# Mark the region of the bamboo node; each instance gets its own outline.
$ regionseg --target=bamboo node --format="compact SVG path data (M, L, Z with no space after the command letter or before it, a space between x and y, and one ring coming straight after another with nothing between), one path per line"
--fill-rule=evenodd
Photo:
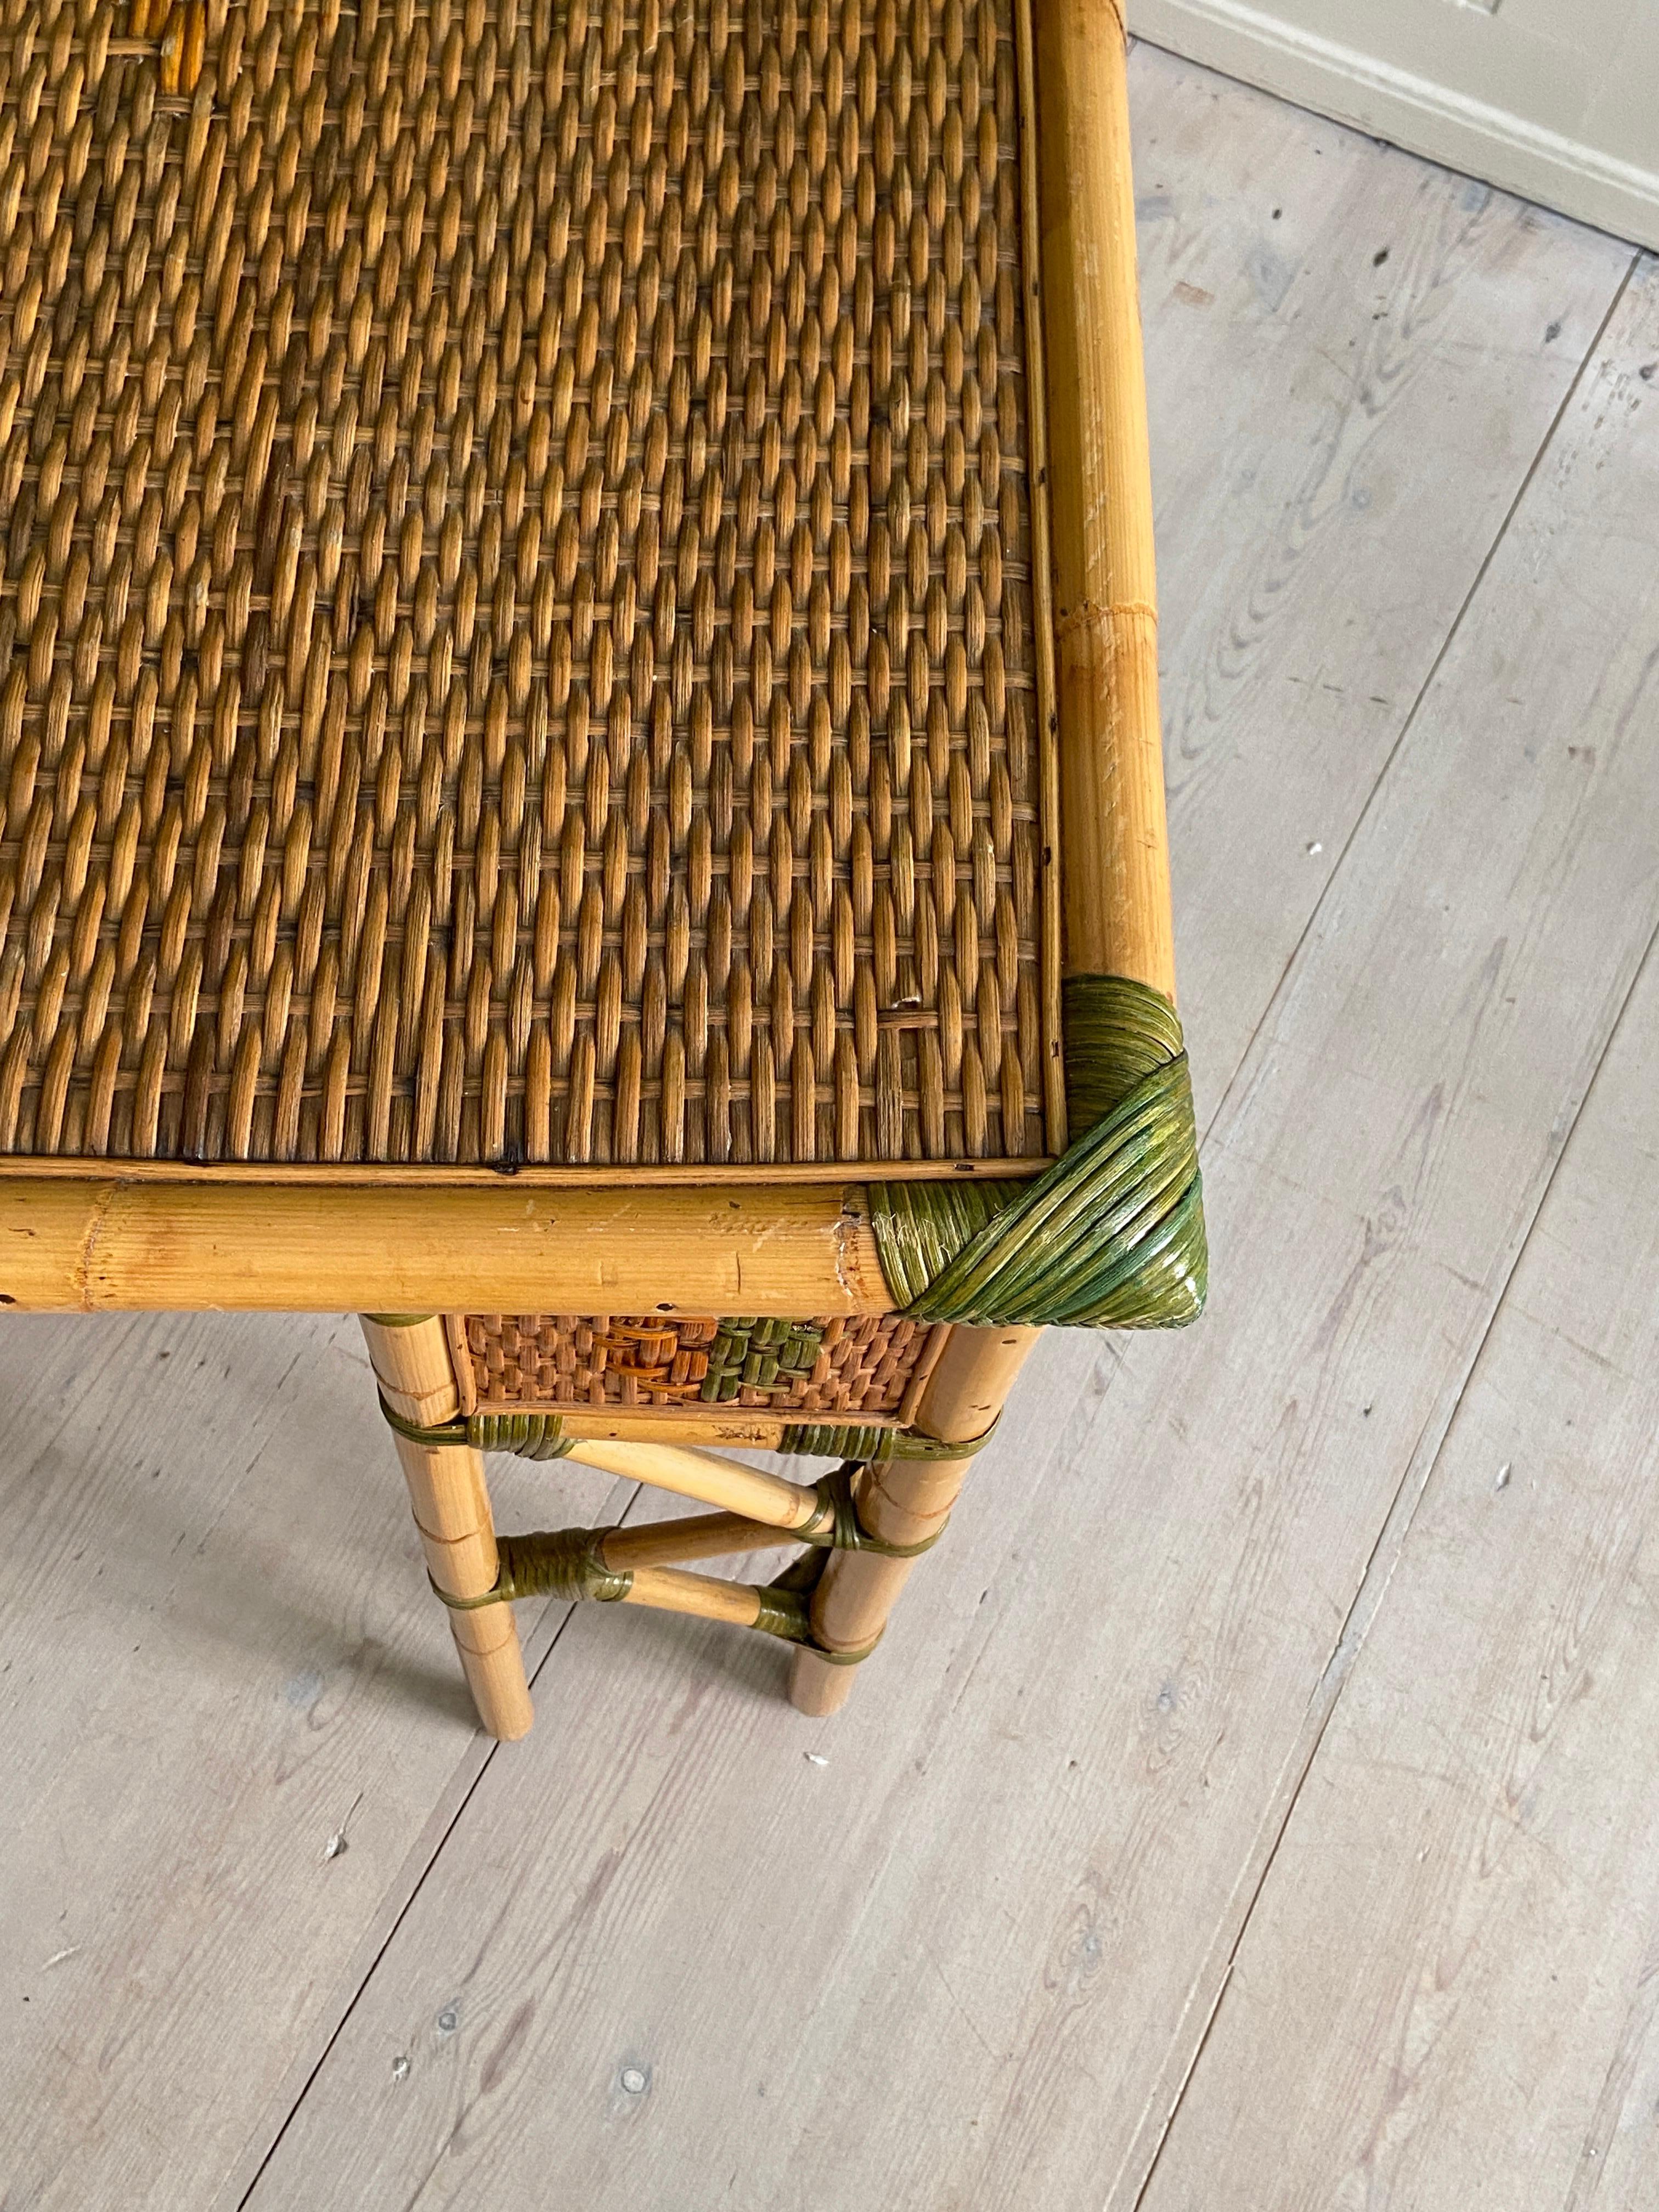
M1126 599L1108 603L1086 600L1057 616L1054 630L1058 643L1080 630L1109 633L1120 620L1133 619L1157 629L1159 614L1155 602L1141 599Z

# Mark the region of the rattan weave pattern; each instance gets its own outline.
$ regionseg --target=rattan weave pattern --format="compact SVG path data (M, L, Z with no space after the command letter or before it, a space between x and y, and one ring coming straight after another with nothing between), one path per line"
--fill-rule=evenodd
M161 60L105 0L5 0L0 52L0 1152L203 1159L649 1164L1026 1158L1045 1151L1041 757L1052 740L1036 693L1013 0L478 0L207 7L202 71L189 98L159 91Z
M599 1316L468 1315L462 1323L461 1338L479 1410L498 1412L577 1405L670 1407L725 1407L784 1413L835 1413L872 1419L899 1414L913 1379L939 1334L927 1325L895 1317L803 1323Z

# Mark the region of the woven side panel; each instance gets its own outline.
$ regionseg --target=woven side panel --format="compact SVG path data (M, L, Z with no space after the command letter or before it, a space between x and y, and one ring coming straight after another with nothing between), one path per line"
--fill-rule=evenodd
M760 1320L715 1320L474 1315L464 1321L465 1345L480 1408L508 1410L538 1406L624 1406L696 1408L719 1406L791 1414L879 1417L898 1414L909 1382L930 1341L929 1326L900 1317L800 1323Z
M45 0L0 29L0 1152L270 1161L720 1163L1028 1158L1042 1153L1038 749L1051 741L1036 707L1012 0L882 0L752 9L639 0L363 0L349 9L191 5L188 50L128 36L131 9Z

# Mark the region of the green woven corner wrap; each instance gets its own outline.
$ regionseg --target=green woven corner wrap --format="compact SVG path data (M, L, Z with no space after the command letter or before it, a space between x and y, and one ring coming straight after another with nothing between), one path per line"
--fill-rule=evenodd
M902 1310L915 1319L992 1326L1024 1324L1150 1328L1185 1325L1202 1310L1208 1275L1191 1085L1179 1019L1169 1001L1146 986L1122 978L1082 975L1065 983L1064 1017L1068 1110L1076 1137L1062 1158L1031 1182L877 1184L870 1195L883 1272Z

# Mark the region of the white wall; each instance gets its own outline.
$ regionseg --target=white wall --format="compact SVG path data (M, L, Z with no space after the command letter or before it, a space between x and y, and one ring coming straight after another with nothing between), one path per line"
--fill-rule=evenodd
M1634 241L1659 247L1659 0L1128 0L1129 28L1137 35Z

